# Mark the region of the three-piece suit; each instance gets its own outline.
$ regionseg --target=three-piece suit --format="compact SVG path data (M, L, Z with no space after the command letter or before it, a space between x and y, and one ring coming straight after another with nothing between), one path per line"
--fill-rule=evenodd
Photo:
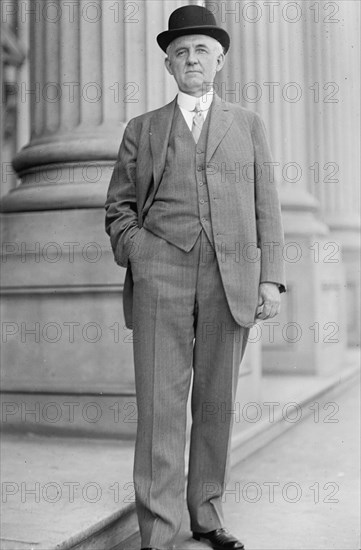
M232 410L241 360L246 344L249 329L255 321L260 282L275 282L281 287L285 284L282 259L283 237L279 202L271 168L272 159L263 124L258 115L237 105L225 102L215 94L199 138L196 144L175 99L164 107L132 119L126 127L108 193L106 205L106 229L110 237L116 262L127 269L123 295L124 312L127 326L133 328L135 375L138 410L138 424L134 469L134 478L137 508L143 547L169 548L180 525L184 493L186 406L192 375L193 379L191 400L192 420L187 490L187 501L192 531L207 532L223 525L221 500L228 464L232 416L223 412Z

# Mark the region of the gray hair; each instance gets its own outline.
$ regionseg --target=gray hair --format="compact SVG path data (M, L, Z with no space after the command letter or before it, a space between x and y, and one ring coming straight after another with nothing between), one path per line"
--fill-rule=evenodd
M214 39L214 38L209 36L209 38L213 38L214 42L215 42L214 49L217 50L217 55L223 54L224 55L226 54L225 49L218 40ZM169 58L172 54L174 48L174 44L175 40L173 40L168 46L166 50L166 53Z

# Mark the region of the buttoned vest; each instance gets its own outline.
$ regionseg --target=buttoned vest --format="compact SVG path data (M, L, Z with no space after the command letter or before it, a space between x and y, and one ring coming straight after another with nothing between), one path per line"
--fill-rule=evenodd
M203 126L197 145L177 104L175 110L168 145L164 172L152 204L149 209L144 222L144 227L148 230L172 244L187 252L192 249L203 226L203 228L212 244L213 240L207 184L205 172L205 158L206 144L211 110L209 111Z

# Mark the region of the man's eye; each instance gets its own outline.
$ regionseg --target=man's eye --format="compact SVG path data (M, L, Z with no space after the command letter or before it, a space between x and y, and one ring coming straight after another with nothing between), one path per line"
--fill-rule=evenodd
M207 53L207 52L204 48L200 48L196 50L198 51L196 52L201 53Z
M185 50L182 50L177 52L177 56L181 56L185 54Z

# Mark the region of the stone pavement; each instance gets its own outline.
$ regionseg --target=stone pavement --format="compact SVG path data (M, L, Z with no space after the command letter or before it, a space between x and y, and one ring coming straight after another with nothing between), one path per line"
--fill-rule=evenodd
M247 550L360 550L360 390L357 382L352 388L339 395L328 395L324 401L314 406L312 414L269 444L234 467L224 495L224 509L227 527L243 541ZM176 550L197 550L204 547L190 540L187 513L184 520Z
M287 431L275 433L270 443L233 466L230 479L225 488L224 505L226 522L229 529L243 540L248 550L358 550L360 546L358 527L359 523L359 387L354 375L346 384L329 381L325 390L317 386L322 380L308 377L265 379L266 387L261 401L282 401L281 392L289 402L306 391L310 399L303 398L303 412L308 412L307 418L291 408ZM132 481L132 442L49 437L27 434L3 434L1 442L2 474L2 513L1 550L71 550L139 550L139 538L133 506L134 496ZM193 550L210 547L190 540L187 512L176 545L177 550ZM239 458L239 452L231 453L236 463ZM263 434L272 431L270 424Z
M110 516L118 516L120 510L123 514L134 499L132 480L133 442L47 437L29 434L26 438L21 434L3 434L1 440L1 455L2 471L1 475L2 495L1 550L50 550L63 541L75 540L96 525L108 524Z

